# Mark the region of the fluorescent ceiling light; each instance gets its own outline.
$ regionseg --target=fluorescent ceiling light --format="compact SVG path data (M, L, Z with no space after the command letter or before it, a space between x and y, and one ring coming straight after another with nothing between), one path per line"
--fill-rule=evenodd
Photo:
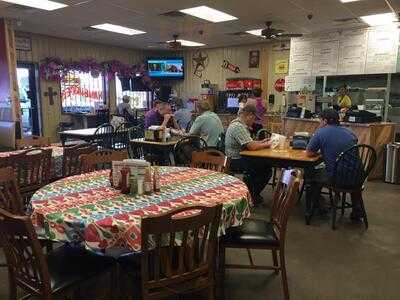
M362 1L360 0L340 0L340 2L344 3L348 3L353 2Z
M363 21L369 25L372 26L387 25L392 23L398 21L398 19L395 13L381 13L383 14L379 14L364 16L361 17L362 21Z
M197 7L196 7L180 10L180 12L199 18L216 23L221 22L235 20L239 19L238 18L218 10L211 8L207 6L199 6Z
M263 29L257 29L253 30L246 31L246 33L247 33L258 36L259 36L263 35L261 33Z
M41 9L45 10L50 11L62 8L69 6L65 4L52 1L44 0L0 0L1 1L15 4L25 6Z
M181 43L182 46L194 47L201 46L205 46L205 44L191 41L180 39L176 40L176 41ZM172 40L168 41L166 42L168 43L175 42Z
M108 23L104 23L106 24L102 24L90 26L90 27L107 31L123 34L128 35L134 35L143 34L146 32L138 30L125 27Z

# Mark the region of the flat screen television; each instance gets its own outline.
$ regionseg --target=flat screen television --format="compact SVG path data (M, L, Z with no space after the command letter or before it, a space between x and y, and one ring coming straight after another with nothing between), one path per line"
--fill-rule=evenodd
M184 79L184 58L177 58L150 58L147 60L149 76L153 78L166 79Z

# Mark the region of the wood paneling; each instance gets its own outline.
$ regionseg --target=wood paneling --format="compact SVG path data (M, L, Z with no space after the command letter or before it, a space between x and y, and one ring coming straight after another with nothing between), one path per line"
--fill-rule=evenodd
M125 63L133 64L139 62L145 58L143 51L109 46L85 42L26 33L16 33L17 36L27 36L31 37L32 47L31 51L17 51L17 60L21 62L29 62L38 63L43 59L50 56L59 57L65 60L77 60L91 58L102 61L117 59ZM40 93L39 101L41 106L43 134L55 140L57 139L57 126L60 120L68 120L70 116L61 116L60 87L58 83L40 80L39 95ZM108 102L112 111L115 107L115 84L112 80L110 85ZM54 98L54 104L50 105L48 97L43 96L50 86L58 93Z

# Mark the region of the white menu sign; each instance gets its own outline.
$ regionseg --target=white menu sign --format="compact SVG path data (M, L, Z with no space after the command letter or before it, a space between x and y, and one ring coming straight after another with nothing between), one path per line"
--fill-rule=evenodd
M332 75L336 75L338 66L339 44L339 32L332 32L316 37L314 41L313 58L313 65L312 74L316 76Z
M367 49L367 29L357 29L351 30L343 31L340 37L339 59L338 66L338 75L365 74L365 65Z
M399 29L393 26L389 27L380 27L370 28L368 31L368 49L367 54L366 61L365 74L386 73L395 73L396 71L399 42Z
M313 91L315 90L316 82L316 77L314 76L295 76L289 75L291 76L285 76L285 91L289 92L300 91L306 88L309 91Z
M310 76L312 72L313 52L313 45L311 37L301 38L291 38L291 45L289 69L289 74L291 75Z

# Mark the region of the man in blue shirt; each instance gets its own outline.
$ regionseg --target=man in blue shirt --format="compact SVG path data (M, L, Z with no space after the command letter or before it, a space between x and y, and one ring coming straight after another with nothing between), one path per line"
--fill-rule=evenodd
M322 153L325 165L325 169L314 170L314 174L310 174L310 184L307 190L306 197L313 203L318 203L322 186L330 182L333 175L335 161L340 154L351 147L357 144L358 140L354 133L348 129L340 125L338 112L332 109L326 109L320 114L321 122L313 137L311 139L307 147L306 152L309 157L317 156L319 151ZM352 218L358 218L358 201L352 198L353 204L356 208L352 214Z

